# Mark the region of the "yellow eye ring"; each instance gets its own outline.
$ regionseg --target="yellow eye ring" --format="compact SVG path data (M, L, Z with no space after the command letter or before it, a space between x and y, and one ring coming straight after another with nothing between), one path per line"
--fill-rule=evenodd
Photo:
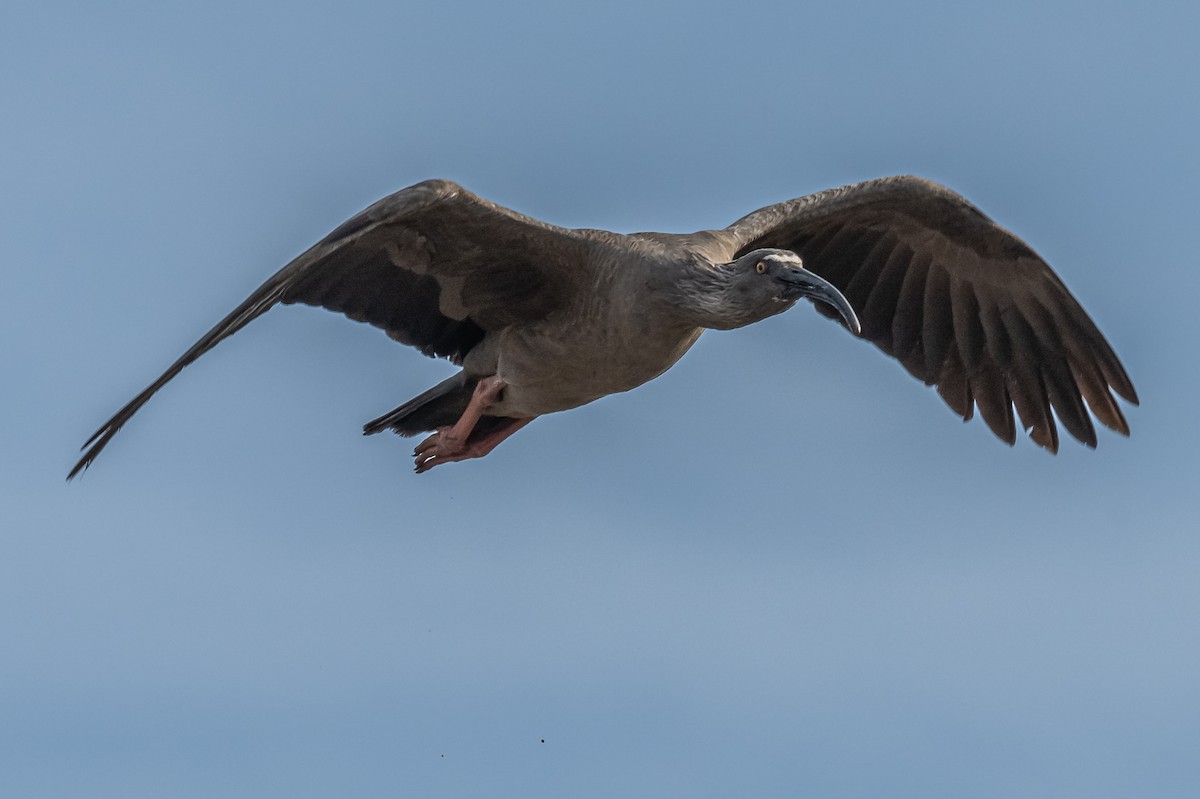
M763 274L766 270L766 263L761 261L756 264L756 273Z

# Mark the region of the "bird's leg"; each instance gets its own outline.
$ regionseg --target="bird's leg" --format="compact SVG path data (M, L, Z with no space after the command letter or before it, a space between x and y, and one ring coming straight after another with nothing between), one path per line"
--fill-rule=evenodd
M483 414L497 401L507 384L495 374L479 380L475 387L468 405L459 419L453 426L440 428L416 447L414 451L417 461L418 471L422 471L421 464L432 458L449 458L459 455L466 447L471 434Z
M444 454L434 452L434 448L421 451L419 447L416 457L416 473L422 473L440 464L482 457L488 454L504 440L537 417L507 419L503 426L468 442L454 453Z

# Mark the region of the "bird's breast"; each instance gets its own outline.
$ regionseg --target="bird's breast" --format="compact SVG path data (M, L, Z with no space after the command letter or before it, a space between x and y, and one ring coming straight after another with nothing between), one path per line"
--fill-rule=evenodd
M501 415L536 416L574 408L611 394L627 391L643 384L665 372L691 347L702 330L698 328L655 329L652 320L627 318L607 324L589 324L587 320L574 319L506 330L499 338L497 373L508 385L495 412Z

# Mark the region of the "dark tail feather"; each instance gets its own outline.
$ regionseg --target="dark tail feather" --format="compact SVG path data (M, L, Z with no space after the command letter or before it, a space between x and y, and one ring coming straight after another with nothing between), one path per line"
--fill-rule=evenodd
M444 426L453 425L466 409L470 401L477 379L467 377L461 372L440 383L386 414L364 425L364 435L370 435L389 429L403 436L412 436Z

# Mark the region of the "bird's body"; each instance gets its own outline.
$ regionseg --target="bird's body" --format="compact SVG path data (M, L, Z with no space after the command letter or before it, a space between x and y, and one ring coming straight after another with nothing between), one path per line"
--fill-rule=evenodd
M735 329L788 309L802 296L822 304L817 307L862 334L938 392L965 419L977 405L993 432L1011 444L1015 437L1013 405L1036 443L1054 451L1058 442L1051 407L1071 433L1091 447L1096 439L1083 399L1101 422L1125 434L1129 431L1108 389L1137 402L1129 379L1099 331L1046 265L1030 248L948 189L915 177L869 181L762 208L722 230L683 234L623 234L553 227L483 200L448 181L427 181L391 195L358 214L273 276L95 434L71 476L86 468L126 421L163 385L203 353L278 302L318 305L380 327L396 340L463 366L459 373L364 427L368 434L388 429L404 435L437 431L417 447L417 470L484 454L533 418L637 387L670 369L706 329Z
M499 375L508 386L493 410L501 416L530 417L572 409L608 395L631 390L662 374L684 355L703 330L670 295L654 289L663 272L674 273L675 262L683 258L703 269L710 262L700 248L688 246L669 251L658 238L664 234L620 236L602 231L580 231L578 235L599 242L585 269L592 279L588 290L580 293L577 301L533 323L509 327L485 342L477 359L474 350L463 363L468 372ZM718 258L725 254L709 247Z

